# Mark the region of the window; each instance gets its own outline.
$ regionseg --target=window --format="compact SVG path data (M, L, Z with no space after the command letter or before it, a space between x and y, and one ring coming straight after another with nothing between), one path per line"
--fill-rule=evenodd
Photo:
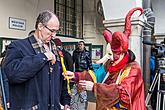
M55 12L58 17L59 17L60 23L60 32L57 34L61 35L68 36L76 38L82 38L83 34L83 17L82 12L83 0L55 0Z

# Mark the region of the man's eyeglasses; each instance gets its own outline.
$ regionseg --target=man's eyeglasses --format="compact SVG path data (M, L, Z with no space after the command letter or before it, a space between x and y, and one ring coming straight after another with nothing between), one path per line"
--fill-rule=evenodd
M48 28L45 24L44 27L48 29L51 33L57 33L59 31L57 30Z

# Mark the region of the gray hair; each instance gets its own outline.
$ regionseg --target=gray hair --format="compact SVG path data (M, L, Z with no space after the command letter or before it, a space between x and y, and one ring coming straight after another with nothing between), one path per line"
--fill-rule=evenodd
M37 18L35 26L35 30L36 29L38 28L38 24L41 23L46 26L48 22L52 17L54 15L56 15L54 13L48 10L44 10L46 11L41 12Z

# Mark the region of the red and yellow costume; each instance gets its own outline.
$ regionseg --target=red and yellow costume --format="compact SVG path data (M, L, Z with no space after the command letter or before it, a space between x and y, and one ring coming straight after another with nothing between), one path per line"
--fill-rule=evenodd
M107 76L103 83L94 83L93 90L94 93L96 97L96 109L99 110L119 110L123 109L134 110L146 110L144 96L144 85L142 77L141 70L137 62L132 59L132 54L128 50L128 41L131 31L131 24L130 20L131 16L136 10L140 10L142 14L143 12L144 11L140 8L135 8L131 10L130 10L126 17L125 27L125 31L123 32L116 32L112 34L109 30L105 30L103 34L107 43L110 43L113 55L114 61L114 62L118 60L119 59L121 54L124 53L124 57L115 65L109 60L104 64L104 68L107 73ZM88 80L93 81L87 71L85 71L81 73L75 73L75 79L78 83L79 80Z
M111 110L120 109L137 110L146 110L144 98L144 84L142 78L141 71L139 65L135 61L128 63L128 53L121 62L117 65L115 67L109 66L107 66L112 68L108 68L107 71L108 72L110 73L108 77L105 81L104 83L95 83L93 89L93 91L96 97L96 100L97 110ZM84 73L76 73L76 79L77 81L82 80L88 80L92 81L92 79L90 76L87 72L87 71L82 72ZM105 65L105 70L106 68L106 66L110 64L109 63L108 61Z

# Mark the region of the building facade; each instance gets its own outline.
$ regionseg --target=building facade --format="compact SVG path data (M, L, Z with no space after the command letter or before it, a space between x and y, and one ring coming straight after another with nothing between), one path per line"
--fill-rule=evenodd
M165 0L144 0L146 1L138 0L132 0L134 1L126 0L66 0L12 0L14 1L8 0L0 0L0 32L0 46L1 52L5 50L5 45L8 45L12 40L25 38L30 31L34 29L35 21L38 14L40 12L43 10L50 10L55 12L59 18L61 24L59 33L56 35L64 42L65 48L72 52L76 47L76 43L81 40L84 40L87 44L87 48L91 51L93 60L97 60L103 56L105 52L106 43L102 35L102 31L106 28L110 29L112 32L119 31L123 31L124 27L124 19L126 15L129 10L135 7L141 7L145 9L151 8L154 14L155 18L155 23L152 35L156 38L156 42L161 42L165 36L165 19L164 10ZM143 36L143 30L145 22L144 17L137 17L138 13L135 13L132 19L132 31L129 42L129 47L136 55L136 59L139 63L142 68L145 81L148 83L147 88L149 85L149 63L150 47L146 47L141 43L145 39ZM151 41L151 37L146 39Z

